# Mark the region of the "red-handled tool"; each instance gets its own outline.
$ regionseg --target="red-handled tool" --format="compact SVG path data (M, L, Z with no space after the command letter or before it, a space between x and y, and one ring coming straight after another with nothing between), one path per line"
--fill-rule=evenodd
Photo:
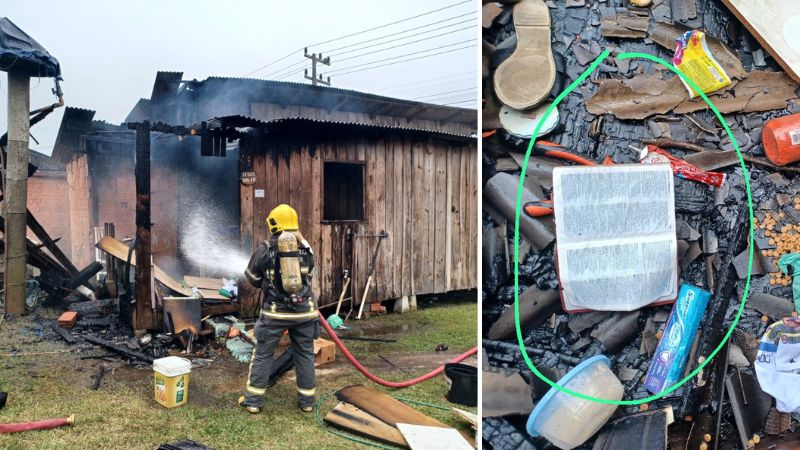
M564 147L559 144L548 141L540 140L534 143L532 154L540 156L546 156L573 162L582 165L593 166L597 165L597 163L568 151Z
M528 202L523 206L523 210L527 216L532 217L540 217L554 214L553 213L553 204L551 200L543 200L539 201L534 201Z

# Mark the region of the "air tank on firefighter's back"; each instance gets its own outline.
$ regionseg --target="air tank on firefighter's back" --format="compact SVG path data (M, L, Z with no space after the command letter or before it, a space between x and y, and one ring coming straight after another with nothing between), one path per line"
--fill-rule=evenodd
M285 230L279 236L277 240L281 282L284 291L289 294L295 294L301 291L302 287L302 280L298 245L298 241L294 234Z

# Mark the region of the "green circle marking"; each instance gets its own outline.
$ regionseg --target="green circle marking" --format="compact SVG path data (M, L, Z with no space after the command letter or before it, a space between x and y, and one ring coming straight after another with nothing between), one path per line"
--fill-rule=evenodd
M560 391L582 399L600 403L618 405L638 405L658 399L675 390L698 374L717 354L729 339L743 312L749 290L753 259L754 235L752 226L754 219L751 190L749 180L749 175L736 139L719 111L697 85L681 71L670 63L652 55L644 53L620 53L616 58L621 60L639 58L648 60L658 63L672 71L691 87L707 103L722 125L733 145L743 171L749 214L750 225L748 261L746 281L741 302L731 326L720 343L700 365L684 378L673 385L656 394L637 400L613 400L593 397L566 388L547 378L535 367L525 349L519 316L519 226L522 203L523 186L529 158L536 138L544 122L561 101L595 70L600 63L610 55L610 50L604 50L586 70L561 93L557 97L537 123L523 161L516 201L514 228L514 311L516 333L521 353L527 365L538 378Z

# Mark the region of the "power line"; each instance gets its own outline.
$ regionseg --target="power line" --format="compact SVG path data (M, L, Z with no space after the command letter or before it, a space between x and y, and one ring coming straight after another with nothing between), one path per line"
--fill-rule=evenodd
M460 95L455 95L448 97L439 99L429 100L414 100L417 101L427 103L431 103L438 104L457 101L464 100L473 100L473 101L477 100L477 97L473 95L466 96L462 94Z
M419 91L423 91L436 88L440 88L443 86L452 86L467 83L471 85L475 85L475 77L468 78L448 81L446 82L427 85L403 89L397 90L390 90L384 92L390 92L394 95L412 95L413 92ZM418 93L413 95L419 95Z
M417 18L432 14L433 13L441 11L466 3L472 3L474 0L465 0L434 10L400 20L358 32L314 44L308 45L311 47L322 45L332 42L350 37L383 28Z
M291 52L286 55L268 63L248 73L243 76L248 76L276 63L282 61L307 47L313 47L336 41L357 35L383 28L400 23L428 15L454 7L466 3L472 3L472 0L464 0L453 4L403 19L368 29L342 36L318 43L305 46Z
M469 100L464 100L460 101L447 103L441 104L441 106L450 106L459 104L466 103L470 102L475 103L477 99L467 99Z
M468 48L475 47L475 42L471 45L466 46L422 56L401 60L389 63L346 72L337 74L336 76L341 76L373 69L397 64L405 62L417 60L448 53ZM282 77L277 79L279 81L285 80L296 74L301 73L304 69L300 69L288 73ZM387 59L375 61L345 68L339 69L337 70L344 70L384 61L390 60L395 58L387 58ZM436 49L428 49L404 55L400 55L397 57L407 56L420 53L424 53ZM456 44L451 44L443 47L447 47ZM472 40L468 40L467 42L472 42Z
M353 52L359 50L387 44L416 36L441 30L465 23L469 22L473 22L473 19L457 22L446 26L394 39L357 48L328 56L333 57ZM465 16L462 15L414 28L402 31L374 39L360 42L355 44L321 52L326 53L340 49L349 47L363 43L373 42L377 39L381 39L393 35L406 33L413 30L426 27L456 18ZM280 74L288 69L292 69L305 64L305 61L299 61L267 74L260 78L267 78L273 75ZM474 25L449 32L410 42L396 46L387 48L388 49L395 48L404 45L408 45L428 39L431 39L475 27L478 25ZM356 58L356 56L343 59L335 62ZM470 15L475 14L475 12L472 12L464 15Z
M345 70L366 66L371 64L383 62L392 60L396 58L400 58L419 54L444 48L451 47L457 45L471 42L475 47L474 39L470 39L461 41L445 45L400 55L398 55L388 58L368 62L334 70L328 73L331 74Z
M428 95L412 98L412 100L422 99L427 98L436 97L440 96L454 93L470 91L474 91L475 87L474 86L469 88L456 90L449 91L436 94Z
M398 87L400 87L417 84L424 83L432 81L436 81L442 79L457 77L470 74L474 76L476 75L475 71L470 71L454 74L446 75L438 77L399 84L387 87L388 88L384 88L388 90L393 90Z
M409 99L415 101L419 101L431 103L432 102L442 102L453 101L458 99L477 98L477 95L474 93L459 93L457 94L450 94L440 98L432 99Z
M455 51L462 50L467 48L476 47L476 43L472 43L474 44L470 45L432 54L393 62L376 66L364 68L365 69L355 70L338 74L337 77L339 77L350 74L387 66L393 65L401 63L430 57L453 52Z
M432 36L420 39L406 43L400 44L385 48L376 50L369 52L337 60L336 62L339 62L354 59L376 53L400 47L412 44L423 41L426 41L434 38L452 34L461 31L476 27L477 25L470 26L437 35Z
M471 12L436 21L423 25L401 31L396 32L375 38L362 41L355 43L332 49L326 50L326 52L332 52L362 44L376 41L384 38L406 33L410 31L413 31L452 20L471 15L476 14L476 10ZM440 29L445 28L466 22L466 21L460 22L443 27L437 28Z
M442 30L466 23L473 23L473 25L446 33L428 37L425 39L429 39L476 27L477 25L475 19L469 19L461 21L449 25L401 37L383 42L375 43L374 40L366 41L364 42L373 42L371 45L367 45L331 55L332 56L338 56L360 50L394 42ZM412 30L407 30L402 33L404 33ZM334 50L328 50L329 52Z

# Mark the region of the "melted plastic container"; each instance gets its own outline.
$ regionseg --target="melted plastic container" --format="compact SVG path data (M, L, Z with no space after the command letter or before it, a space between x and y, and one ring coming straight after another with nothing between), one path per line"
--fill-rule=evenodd
M610 405L581 399L572 395L551 388L538 403L528 419L526 428L529 434L535 437L542 436L561 449L567 450L580 446L595 434L608 420L617 408L617 405ZM593 397L612 400L620 400L623 395L623 385L610 369L610 361L605 355L597 355L579 364L557 382L563 387Z

